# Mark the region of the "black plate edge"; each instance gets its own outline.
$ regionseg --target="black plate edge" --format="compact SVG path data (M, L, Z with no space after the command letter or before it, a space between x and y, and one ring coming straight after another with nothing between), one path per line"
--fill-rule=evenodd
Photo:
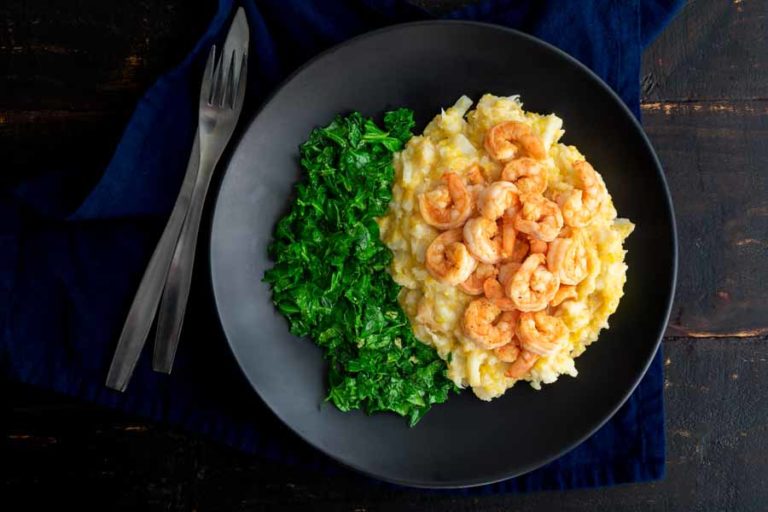
M584 71L601 88L613 99L628 116L652 156L656 171L663 185L667 209L671 220L673 264L671 285L667 293L663 327L656 335L655 346L642 371L632 386L610 413L589 432L559 452L537 464L531 465L520 471L478 480L466 480L454 482L440 482L404 480L394 479L375 474L343 459L327 453L291 426L261 397L240 363L235 357L238 368L267 408L295 435L313 448L346 467L378 480L402 486L425 489L461 489L493 484L523 475L554 461L579 445L605 425L626 402L645 375L657 353L670 317L677 283L678 267L678 248L677 225L671 195L661 163L648 137L639 121L617 93L589 68L567 53L550 43L518 30L491 23L461 20L428 20L391 25L361 34L323 51L300 66L279 84L258 107L248 122L249 127L277 94L293 79L316 61L358 41L384 33L414 26L433 25L462 25L477 26L511 33L547 48ZM234 351L220 314L214 276L214 260L213 245L209 246L209 274L218 320L234 358ZM221 188L218 187L213 205L210 239L218 210ZM248 128L243 126L240 136L230 150L233 156Z

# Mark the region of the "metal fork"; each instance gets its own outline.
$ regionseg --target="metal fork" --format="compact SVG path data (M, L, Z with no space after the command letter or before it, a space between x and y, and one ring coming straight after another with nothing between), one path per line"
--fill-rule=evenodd
M129 311L114 354L106 381L107 386L120 391L126 388L147 338L171 270L174 274L173 283L187 283L185 292L176 285L164 303L174 298L176 307L182 307L181 318L173 317L180 330L192 269L192 262L184 259L184 255L191 252L194 259L194 249L204 200L213 170L233 131L243 103L247 73L248 26L242 6L236 14L226 40L222 54L216 62L216 47L212 47L206 64L200 96L199 125L183 182L172 212L143 276ZM153 367L169 374L179 337L158 337L155 349L155 360ZM166 318L164 325L168 325L168 315L160 315ZM186 260L188 268L181 269Z
M156 334L153 367L156 371L170 373L178 344L190 289L198 235L205 199L215 167L235 127L245 94L245 76L247 72L247 46L233 49L227 66L223 54L215 68L211 71L210 80L205 76L211 91L201 91L199 128L200 132L200 165L189 209L180 234L170 267L158 313L159 317Z

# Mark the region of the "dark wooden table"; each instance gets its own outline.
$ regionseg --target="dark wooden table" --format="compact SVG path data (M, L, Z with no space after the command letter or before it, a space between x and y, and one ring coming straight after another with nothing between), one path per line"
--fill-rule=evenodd
M765 510L768 505L768 371L768 308L766 304L768 229L768 3L764 0L702 0L690 3L645 55L642 78L643 123L663 161L675 203L680 237L680 272L676 301L665 340L668 476L664 481L602 489L479 498L413 494L361 486L343 477L331 480L290 467L266 463L201 438L11 383L0 383L0 510L15 510L13 503L44 502L105 510L312 510L324 505L333 511L414 510L424 511L515 510L646 510ZM0 151L3 161L0 185L12 183L55 165L64 171L92 169L92 180L105 165L137 98L154 79L184 55L210 18L214 4L179 0L58 2L42 0L6 0L0 4ZM461 2L421 0L428 8L439 9Z

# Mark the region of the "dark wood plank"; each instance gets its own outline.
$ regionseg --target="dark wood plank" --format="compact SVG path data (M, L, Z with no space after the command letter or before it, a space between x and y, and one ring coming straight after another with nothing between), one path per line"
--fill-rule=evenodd
M368 485L356 477L343 475L328 478L314 471L265 462L200 438L118 416L96 408L15 386L15 394L28 393L24 399L11 398L13 411L6 432L2 467L9 469L0 484L0 494L8 499L19 495L29 499L113 510L256 510L306 511L308 503L325 510L502 511L582 510L663 511L762 510L768 498L765 476L768 472L768 460L762 455L768 448L768 409L762 406L761 389L768 387L768 343L745 343L740 339L667 340L665 344L666 362L666 407L668 418L668 477L661 482L573 492L475 498L398 490Z
M82 0L75 4L41 0L8 0L0 4L0 147L4 165L0 184L14 182L44 170L73 168L78 174L87 168L95 176L107 162L136 102L147 87L161 74L180 62L204 30L215 8L216 1L194 2L168 0L147 2Z
M768 99L768 46L766 42L766 23L768 19L768 2L757 0L705 0L688 2L680 14L644 54L643 99L650 102L685 100Z
M643 106L644 125L658 152L665 169L676 208L680 248L678 289L669 329L670 334L693 336L756 336L768 333L768 311L765 299L764 284L767 274L764 263L768 254L768 158L768 101L725 101L721 102L680 102L648 103Z
M214 11L216 1L190 3L178 0L134 2L127 0L106 3L95 0L81 0L75 4L43 0L8 0L0 4L0 65L4 91L0 99L0 110L106 110L124 107L132 94L139 93L160 74L182 60L204 30Z
M768 47L765 43L765 23L768 18L768 3L737 0L726 2L709 0L688 3L680 14L645 53L643 77L643 123L657 150L666 172L676 208L680 246L680 271L677 294L669 330L670 334L700 337L715 336L761 336L768 333L768 318L762 285L768 275L763 264L768 248L768 177L764 171L768 162L768 147L762 142L767 134L768 92Z

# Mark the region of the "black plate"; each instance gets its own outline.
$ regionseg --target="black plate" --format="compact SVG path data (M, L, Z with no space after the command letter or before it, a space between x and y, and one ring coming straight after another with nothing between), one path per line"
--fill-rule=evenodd
M619 98L588 69L559 50L525 34L491 25L462 22L428 22L395 26L360 36L317 57L287 80L261 110L243 136L230 161L216 203L211 236L211 268L214 292L221 321L235 357L256 391L282 421L313 446L345 464L380 479L413 486L454 487L490 483L525 473L565 453L600 427L624 402L645 372L655 352L668 319L676 272L676 238L670 197L660 165L640 126ZM629 271L625 295L608 331L577 362L579 378L564 377L539 392L520 384L492 403L481 402L469 390L434 408L414 429L394 414L341 413L323 401L326 392L324 364L319 350L309 340L294 338L270 301L270 290L260 279L270 264L266 251L276 221L286 210L293 185L300 176L297 147L314 127L328 123L335 114L355 110L374 117L393 107L405 106L415 110L419 131L443 107L450 106L463 93L477 101L485 91L500 95L521 94L526 110L545 113L554 112L565 120L565 143L577 145L603 175L620 214L638 224L627 243Z

